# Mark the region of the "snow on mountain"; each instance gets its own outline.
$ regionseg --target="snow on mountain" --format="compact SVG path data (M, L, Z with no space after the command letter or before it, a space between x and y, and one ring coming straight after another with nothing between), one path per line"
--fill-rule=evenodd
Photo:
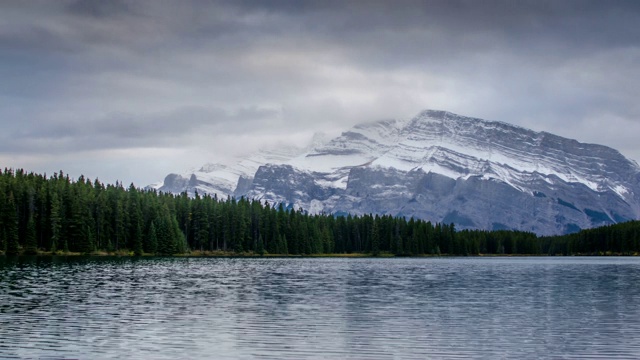
M637 218L640 214L640 166L613 149L600 145L586 144L544 132L537 132L505 123L461 116L442 111L428 110L407 121L387 120L358 125L330 140L318 138L306 149L283 147L257 153L229 165L209 164L181 175L169 174L159 189L176 193L184 191L249 197L290 204L311 212L327 212L376 213L419 217L435 221L453 222L462 227L491 229L506 228L525 230L545 234L574 231L578 229Z
M309 148L300 148L293 146L282 145L282 146L261 150L246 157L237 159L229 164L209 163L197 169L193 169L181 174L169 174L160 185L148 186L158 190L177 194L187 191L192 197L197 192L201 194L217 195L220 199L233 195L242 179L251 179L261 165L268 164L282 164L305 152ZM313 140L318 141L318 135Z

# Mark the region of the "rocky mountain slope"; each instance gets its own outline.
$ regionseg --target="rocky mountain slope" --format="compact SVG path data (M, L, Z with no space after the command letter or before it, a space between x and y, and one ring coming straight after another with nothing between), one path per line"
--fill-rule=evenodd
M183 175L169 174L157 189L177 193L184 191L214 194L221 196L244 196L290 205L313 212L365 214L371 213L411 216L440 222L455 223L459 228L516 229L545 234L567 233L586 228L640 218L640 167L614 149L600 145L586 144L544 132L537 132L504 123L461 116L442 111L427 110L407 121L382 121L358 125L329 141L317 141L307 149L284 148L257 153L230 165L211 164Z

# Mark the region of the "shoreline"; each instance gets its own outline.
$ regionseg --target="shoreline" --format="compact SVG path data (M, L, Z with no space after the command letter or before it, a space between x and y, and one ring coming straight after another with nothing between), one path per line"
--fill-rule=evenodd
M15 257L124 257L138 258L157 257L173 257L196 258L402 258L406 257L409 258L470 257L633 257L640 256L640 253L613 253L609 252L589 253L579 253L566 255L560 254L482 254L457 255L455 254L427 254L405 255L398 255L391 253L382 253L375 255L368 253L340 253L318 254L261 254L250 252L239 253L228 251L194 251L187 253L167 255L153 254L148 254L136 255L132 252L123 250L115 252L98 251L90 253L68 252L58 251L54 253L50 252L40 251L35 254L28 254L22 253L15 255L8 255L0 251L0 257L10 258Z

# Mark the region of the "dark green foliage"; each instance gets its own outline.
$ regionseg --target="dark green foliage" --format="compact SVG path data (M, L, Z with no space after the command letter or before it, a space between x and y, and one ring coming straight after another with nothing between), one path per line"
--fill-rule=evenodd
M146 253L155 254L157 251L158 244L158 240L156 231L155 224L152 220L149 229L144 246L144 250Z
M171 233L170 235L172 239L173 246L173 253L184 253L189 252L189 246L187 245L187 241L179 226L178 220L174 217L171 217Z
M303 255L325 253L392 253L398 255L446 254L452 255L503 254L631 254L640 252L640 222L635 221L593 229L558 237L538 237L532 233L507 230L491 231L469 230L456 231L453 224L434 223L386 215L338 216L324 214L311 215L302 211L246 199L224 199L196 194L192 199L187 194L175 195L137 189L132 185L125 189L122 184L104 185L97 180L92 182L81 177L75 182L61 172L50 177L6 169L0 176L0 250L8 254L36 253L38 249L90 253L99 250L168 255L188 252L192 249L202 251L230 250L242 252Z
M141 226L139 221L133 225L135 228L133 240L133 247L134 255L139 256L143 254L143 244L142 231Z
M539 238L539 242L541 247L541 252L550 255L560 255L581 254L594 255L621 254L625 255L636 254L640 251L639 237L640 233L640 221L630 221L627 222L590 229L582 230L576 233L562 236L548 237Z
M279 253L286 255L289 254L288 247L288 243L285 235L281 235L279 239L279 249L280 249Z
M265 252L263 240L261 234L258 239L257 248L257 253L262 256Z
M49 217L51 229L50 248L51 252L56 252L62 237L62 224L63 220L62 215L61 204L57 193L54 192L51 197L50 213L50 217Z
M379 224L378 226L379 221L375 221L373 225L372 234L372 239L371 252L373 256L378 256L380 252L380 241Z
M160 215L157 219L157 250L158 254L163 255L170 255L176 253L176 240L174 237L173 222L172 222L168 207L164 205L161 211Z
M2 222L4 229L3 228L6 255L15 255L19 253L19 241L18 228L19 230L16 204L13 193L11 192L5 197L7 200L4 209Z
M37 246L36 229L35 222L32 215L31 217L30 215L27 225L26 237L24 251L25 254L37 254Z

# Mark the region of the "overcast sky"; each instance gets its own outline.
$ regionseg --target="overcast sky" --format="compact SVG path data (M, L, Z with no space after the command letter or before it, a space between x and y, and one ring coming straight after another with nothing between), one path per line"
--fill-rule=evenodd
M638 162L640 155L640 1L483 1L238 1L3 1L0 5L0 166L50 173L61 170L75 177L81 174L110 183L117 180L143 186L163 179L168 172L181 172L204 163L219 161L281 141L303 144L318 130L334 134L358 122L410 117L424 109L441 109L464 115L503 121L588 142L611 146Z

